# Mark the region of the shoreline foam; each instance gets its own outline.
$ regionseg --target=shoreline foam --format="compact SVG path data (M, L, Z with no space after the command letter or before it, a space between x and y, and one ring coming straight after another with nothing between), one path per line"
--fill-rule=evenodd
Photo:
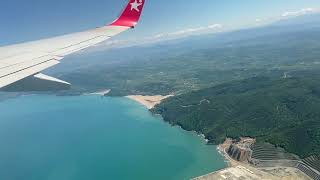
M96 95L105 96L112 90L108 89L106 90L99 91L97 92L87 94L89 95Z

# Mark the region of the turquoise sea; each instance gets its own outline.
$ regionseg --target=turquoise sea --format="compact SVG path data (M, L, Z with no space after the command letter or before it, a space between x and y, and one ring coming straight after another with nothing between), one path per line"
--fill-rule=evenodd
M48 95L30 95L7 100L0 102L0 179L7 180L121 180L131 179L144 180L154 180L187 179L207 173L225 167L224 159L218 153L215 146L206 145L204 141L195 134L170 125L162 121L160 117L153 116L148 110L141 105L126 98L117 98L93 96L70 96L60 97Z

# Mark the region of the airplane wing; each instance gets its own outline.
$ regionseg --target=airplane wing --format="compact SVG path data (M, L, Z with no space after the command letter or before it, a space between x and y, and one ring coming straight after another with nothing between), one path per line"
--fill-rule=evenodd
M134 27L138 23L144 4L144 0L129 0L129 1L119 18L110 24L99 28L93 29L87 31L70 34L52 38L19 44L2 47L0 47L0 90L15 89L14 91L22 91L37 90L36 86L41 86L41 82L47 87L59 87L57 86L69 87L70 84L61 80L41 74L39 72L57 64L66 56L102 42L118 34ZM43 87L45 91L47 89Z

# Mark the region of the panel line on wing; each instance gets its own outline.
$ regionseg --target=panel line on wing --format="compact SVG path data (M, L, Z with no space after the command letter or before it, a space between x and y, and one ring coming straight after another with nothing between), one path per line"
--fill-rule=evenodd
M12 75L18 72L23 71L30 68L43 64L53 60L56 60L52 58L53 59L49 59L45 61L39 62L41 63L34 64L30 66L28 66L24 68L22 68L18 70L14 71L4 75L0 76L0 78L4 78L4 77Z
M4 87L8 85L23 79L25 78L33 75L36 74L41 71L55 65L59 63L59 61L55 60L49 60L49 61L39 64L35 66L30 67L23 70L21 70L13 74L9 75L8 75L5 77L0 78L0 88Z
M96 36L93 38L87 39L89 40L82 41L78 43L67 46L59 49L57 49L49 53L54 53L65 49L72 48L72 47L80 45L94 40L100 38L104 37L108 39L109 38L111 38L111 36L99 35L100 36Z

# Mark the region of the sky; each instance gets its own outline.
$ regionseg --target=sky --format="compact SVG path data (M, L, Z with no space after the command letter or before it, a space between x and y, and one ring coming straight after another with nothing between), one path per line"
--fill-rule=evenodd
M279 18L294 16L320 10L320 0L146 0L144 12L140 23L134 30L124 33L112 40L117 41L143 40L147 39L152 40L159 39L169 36L180 36L183 34L192 34L211 31L221 31L229 29L245 28L250 26ZM128 0L26 0L1 0L0 11L0 45L5 45L34 40L90 29L107 24L115 19L120 13Z

